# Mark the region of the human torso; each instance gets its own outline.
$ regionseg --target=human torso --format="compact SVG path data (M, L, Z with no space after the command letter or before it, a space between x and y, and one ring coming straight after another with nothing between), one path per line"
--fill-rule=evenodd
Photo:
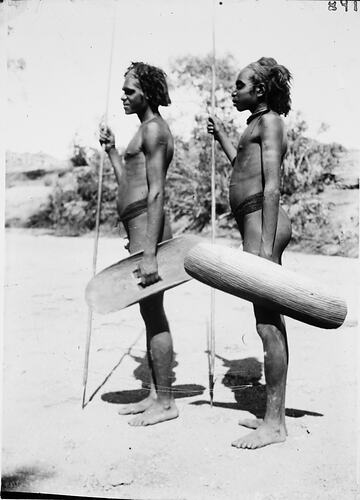
M170 129L164 120L160 117L156 116L147 122L141 124L138 130L128 145L125 151L123 161L124 182L118 187L117 207L120 215L128 205L137 201L147 198L148 192L148 187L146 171L146 158L143 149L143 134L144 126L151 121L155 120L158 124L161 130L161 139L166 148L166 169L163 175L166 175L166 171L173 157L174 147L173 138Z
M260 121L262 118L262 114L252 120L247 127L240 139L230 181L230 187L229 191L230 199L230 206L234 212L237 206L251 196L263 192L264 187L263 180L263 175L261 145ZM287 150L286 134L284 128L283 131L282 158Z

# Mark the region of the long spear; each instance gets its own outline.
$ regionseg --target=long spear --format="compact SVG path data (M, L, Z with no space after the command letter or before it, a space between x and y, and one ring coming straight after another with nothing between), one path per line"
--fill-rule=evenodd
M96 272L98 248L100 221L103 177L105 154L105 150L103 145L100 158L97 201L94 242L93 251L92 272L92 276L95 276ZM88 308L87 330L85 352L85 356L83 376L83 386L82 409L86 406L85 402L88 373L90 348L92 329L92 321L93 317L91 307ZM115 0L114 7L111 41L111 46L107 82L106 100L105 111L103 122L105 126L107 125L110 93L110 89L113 57L116 23L116 12L117 2Z
M209 375L209 384L210 402L211 408L213 405L214 383L215 355L215 289L211 287L210 298L210 331L208 331L208 353ZM211 150L211 240L213 244L215 242L216 222L216 206L215 183L215 139L212 135ZM213 0L212 9L212 77L211 100L211 111L213 117L215 114L215 99L216 77L215 39L215 0Z

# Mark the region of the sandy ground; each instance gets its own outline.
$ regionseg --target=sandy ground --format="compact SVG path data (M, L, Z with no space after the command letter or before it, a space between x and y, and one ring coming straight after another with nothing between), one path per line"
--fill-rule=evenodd
M248 432L237 425L238 418L255 412L263 403L262 349L254 328L251 304L220 292L216 293L216 377L214 407L209 407L206 334L209 311L209 289L194 280L167 293L166 307L172 328L176 354L175 379L174 383L180 415L177 420L146 428L132 428L128 424L129 417L117 415L118 404L139 399L144 378L144 330L136 306L111 315L94 317L87 397L93 396L85 409L81 409L83 368L87 310L82 293L91 273L92 238L59 238L12 230L6 234L5 319L3 374L2 486L8 490L129 499L225 499L356 499L357 393L357 261L353 259L305 255L288 252L283 265L321 280L347 300L349 309L345 324L338 330L322 330L288 319L290 358L286 407L289 436L286 442L254 451L236 450L229 443ZM125 255L119 239L101 238L99 249L99 269Z

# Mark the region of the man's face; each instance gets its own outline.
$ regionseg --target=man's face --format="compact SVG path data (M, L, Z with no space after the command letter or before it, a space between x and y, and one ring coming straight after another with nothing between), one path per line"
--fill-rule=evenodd
M243 111L249 109L251 110L257 103L257 97L254 85L252 79L253 74L253 70L249 68L243 68L238 75L235 84L235 89L232 93L232 100L234 105L239 111Z
M125 114L141 113L148 105L146 98L140 85L139 81L133 71L131 71L126 75L122 89L123 90L123 94L121 98Z

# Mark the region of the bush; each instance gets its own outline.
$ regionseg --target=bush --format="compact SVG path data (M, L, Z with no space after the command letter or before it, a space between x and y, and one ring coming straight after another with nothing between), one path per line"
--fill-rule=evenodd
M187 143L178 137L176 141L177 146L175 156L169 171L167 181L167 204L174 222L181 219L187 220L187 228L191 230L200 231L209 223L211 216L211 141L209 137L201 138L195 136ZM215 179L216 189L216 214L222 215L228 212L228 187L230 172L230 165L220 155L218 150L216 155L218 160ZM202 145L199 152L198 144Z
M301 193L316 194L322 192L326 186L335 183L335 178L334 170L338 166L341 153L345 151L344 147L335 143L329 144L325 144L305 136L307 128L307 124L302 118L300 113L297 113L290 124L288 130L288 149L287 154L284 160L282 180L282 193L286 196L291 196L297 193Z
M59 176L55 184L53 192L50 196L47 204L36 214L31 217L28 224L29 227L45 227L54 229L57 233L67 235L78 235L92 230L95 226L97 203L98 179L98 163L93 161L88 167L76 167L69 173ZM117 189L111 166L106 160L104 167L104 171L100 222L110 228L115 228L118 223L118 216L116 210L116 197Z

